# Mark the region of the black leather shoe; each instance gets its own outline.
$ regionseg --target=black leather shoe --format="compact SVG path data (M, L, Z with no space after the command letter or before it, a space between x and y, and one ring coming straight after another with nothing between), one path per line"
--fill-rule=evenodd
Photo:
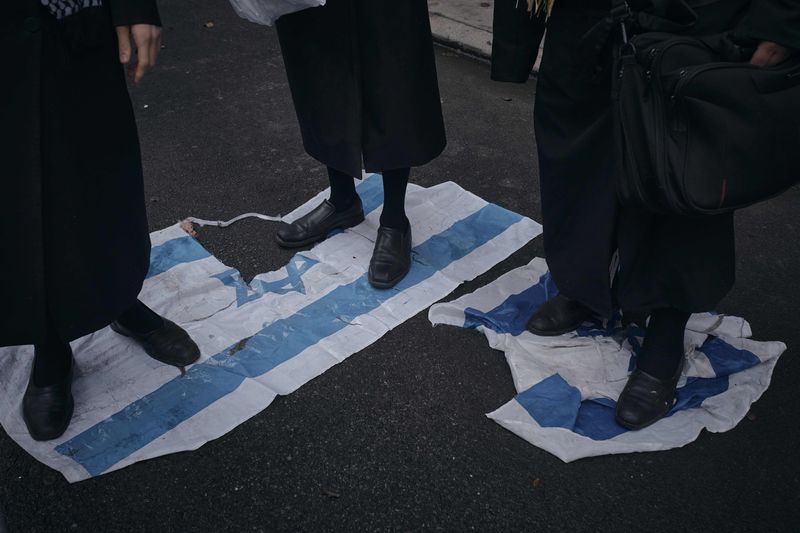
M303 247L326 239L331 232L337 229L349 228L360 224L364 219L363 205L360 198L356 195L356 200L352 206L344 211L338 212L332 203L326 200L312 211L291 224L286 224L277 231L276 240L281 247L288 248L294 248Z
M383 226L379 227L374 249L370 263L368 278L371 285L376 288L383 289L392 288L407 275L411 267L412 232L409 224L404 230Z
M149 356L163 363L178 367L184 367L197 361L201 355L198 347L185 330L173 322L162 317L163 324L160 328L144 334L135 332L117 322L111 323L111 329L117 333L133 339L142 347Z
M56 384L42 387L36 386L31 378L23 398L22 412L24 421L32 438L38 441L46 441L55 439L63 435L70 423L74 410L74 401L72 393L73 372L71 368L64 380Z
M560 294L542 304L527 323L527 329L538 336L557 336L573 331L593 314L587 307Z
M684 366L685 358L682 357L675 375L667 380L659 379L638 369L633 372L618 400L615 415L617 422L624 427L633 430L638 430L649 426L661 419L668 413L674 404L676 388Z

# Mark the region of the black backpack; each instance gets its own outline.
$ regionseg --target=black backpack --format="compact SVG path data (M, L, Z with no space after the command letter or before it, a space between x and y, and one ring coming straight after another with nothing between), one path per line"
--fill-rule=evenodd
M800 57L796 56L777 66L766 68L752 66L747 62L754 50L743 49L725 35L698 38L680 34L691 30L697 19L696 15L684 0L648 0L649 9L632 13L625 0L612 0L613 8L607 17L588 32L580 44L586 55L600 50L613 34L620 34L622 42L614 64L612 98L617 164L617 192L622 205L634 205L658 213L671 213L687 216L710 215L733 211L773 197L800 181ZM639 33L628 41L628 31Z
M619 162L618 194L623 204L635 204L656 212L695 216L728 212L765 200L782 192L800 180L800 58L794 58L774 67L762 68L747 63L752 51L745 51L723 36L696 38L660 33L646 33L637 36L624 46L616 63L613 99L615 127Z

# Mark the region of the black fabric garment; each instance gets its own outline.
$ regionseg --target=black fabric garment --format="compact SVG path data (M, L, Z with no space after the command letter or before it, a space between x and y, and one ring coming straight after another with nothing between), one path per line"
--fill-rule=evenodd
M740 37L749 39L754 42L765 41L773 41L795 51L800 51L800 2L796 0L752 0L746 15L736 29L736 34Z
M333 204L337 211L344 211L350 208L353 204L356 198L356 193L355 182L353 177L345 173L332 168L328 166L328 171L331 194L329 200L331 204Z
M403 230L409 225L405 210L405 202L407 185L409 180L410 172L409 168L387 171L383 172L384 202L383 209L380 218L380 225L388 227Z
M5 303L0 322L0 346L42 343L46 339L48 313L59 340L68 341L105 327L135 302L149 265L149 243L137 132L122 68L118 60L116 36L108 6L88 9L58 22L37 0L11 0L0 23L0 42L8 52L5 65L6 81L0 85L0 155L4 161L3 192L0 196L0 240L3 244L3 260L0 266L0 299ZM116 5L129 4L131 12L153 5L151 0L111 0Z
M128 26L136 24L146 24L162 26L156 0L104 0L104 2L110 6L112 22L116 26Z
M125 311L117 318L117 322L128 330L141 335L150 333L164 326L164 319L140 301L138 299L129 309Z
M446 143L427 5L426 0L329 0L325 6L309 9L281 17L276 23L287 74L306 150L313 157L327 165L352 176L361 176L362 165L369 173L423 165L440 154Z
M691 314L673 309L658 309L653 312L647 325L646 332L642 349L636 360L637 368L658 379L667 380L674 376L684 354L684 341L686 325Z
M47 323L44 341L36 344L34 348L34 359L32 375L32 382L39 387L46 387L63 381L68 375L72 365L72 353L69 343L59 339L58 335L51 321Z
M733 220L731 215L693 219L671 216L655 216L645 211L620 207L616 198L613 135L610 99L611 53L607 50L603 70L596 74L575 51L581 36L605 13L601 10L589 13L583 9L572 11L557 5L548 26L548 38L539 74L534 120L539 156L545 253L555 282L563 294L584 304L600 315L608 317L618 305L627 311L648 314L651 309L675 307L690 312L712 310L733 284L735 275L733 257ZM620 267L614 294L611 283L614 253L618 250Z
M615 195L610 96L612 54L609 46L599 58L602 68L598 73L577 48L582 36L608 12L610 2L597 3L590 0L558 0L547 26L547 37L538 79L534 118L539 156L545 251L553 277L561 292L606 317L617 307L643 315L660 308L675 308L688 313L712 310L734 283L734 248L733 219L731 215L690 219L674 216L660 216L620 206ZM798 3L779 0L709 0L690 2L699 16L693 32L705 35L733 29L740 37L781 38L787 44L800 40L800 27L791 25ZM611 282L615 251L619 250L619 270L613 291ZM768 24L750 22L756 13L771 20ZM771 28L766 34L756 35L752 27Z
M528 80L530 76L537 57L539 48L546 26L542 17L528 12L527 2L515 0L495 0L493 15L493 30L491 72L491 80L522 83Z

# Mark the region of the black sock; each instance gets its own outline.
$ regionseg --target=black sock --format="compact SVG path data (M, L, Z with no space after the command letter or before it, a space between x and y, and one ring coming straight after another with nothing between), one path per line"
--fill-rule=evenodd
M34 385L41 387L52 385L63 381L70 371L72 364L72 352L69 343L59 339L52 325L48 324L47 338L44 343L35 345L35 354L32 378Z
M356 193L354 178L338 170L328 167L329 180L331 190L329 202L339 211L344 211L351 207L356 199L357 191Z
M637 359L637 367L643 371L659 379L669 379L673 377L684 355L684 338L685 330L690 314L674 309L660 309L652 313L646 330L644 342L641 352Z
M387 227L399 229L404 229L408 226L409 222L406 216L405 205L406 188L408 183L410 172L409 168L392 170L383 172L384 197L384 204L382 213L380 219L380 224Z
M135 304L121 315L117 320L121 324L126 328L136 333L141 334L148 333L162 327L164 323L163 318L150 309L144 304L138 300Z

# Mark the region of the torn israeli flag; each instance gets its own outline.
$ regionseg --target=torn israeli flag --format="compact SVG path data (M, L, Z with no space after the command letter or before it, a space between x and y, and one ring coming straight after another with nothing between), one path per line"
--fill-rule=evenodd
M687 364L678 386L677 401L668 416L646 429L628 432L613 419L616 402L634 365L644 332L636 326L623 327L620 320L587 322L574 333L555 337L539 337L525 330L527 321L542 303L558 293L544 260L537 257L526 266L511 271L485 287L452 302L434 305L428 313L433 325L447 324L481 331L486 337L491 347L505 352L518 395L488 416L510 431L567 462L586 457L608 454L663 450L683 446L695 440L703 428L716 433L730 430L747 414L750 407L768 388L774 367L786 347L782 342L759 342L751 339L750 325L742 318L705 313L691 316L685 337Z
M374 290L367 281L367 271L379 222L382 191L381 176L370 175L356 186L364 205L366 220L358 226L330 237L309 251L299 253L281 270L259 275L248 285L236 270L221 263L177 225L152 234L152 262L140 299L157 311L182 325L200 345L202 360L187 369L185 374L148 358L136 344L106 329L72 343L76 359L76 375L73 390L77 406L70 428L62 438L46 443L32 441L21 419L21 401L31 369L32 347L0 348L0 422L10 436L37 459L62 472L71 483L122 468L138 461L195 448L223 435L267 407L277 395L286 395L360 350L455 289L458 285L483 273L541 233L538 223L478 198L450 182L427 188L409 185L406 208L413 225L413 266L407 277L391 290ZM314 208L328 194L323 192L284 218L290 222Z

